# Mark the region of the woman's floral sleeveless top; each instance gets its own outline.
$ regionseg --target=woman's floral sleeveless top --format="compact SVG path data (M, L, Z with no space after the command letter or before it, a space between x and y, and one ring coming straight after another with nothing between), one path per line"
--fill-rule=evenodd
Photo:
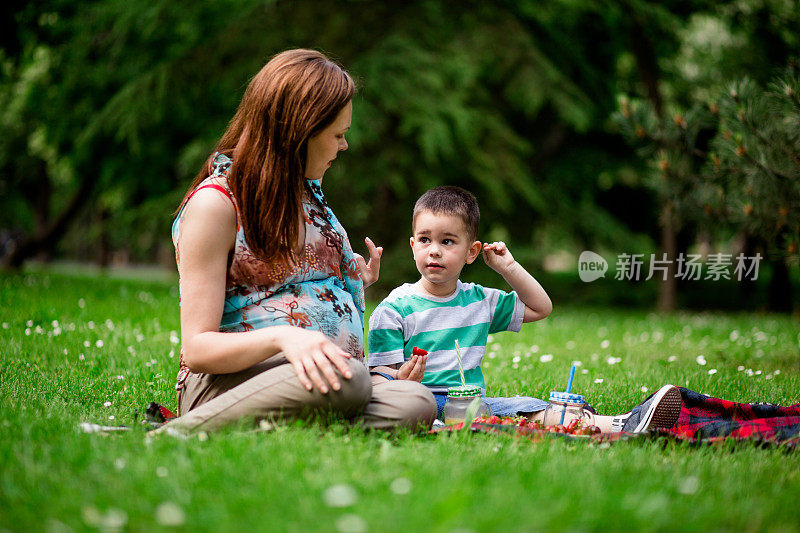
M277 325L289 325L320 331L355 358L364 362L364 289L353 252L346 233L324 198L319 180L307 180L308 199L303 203L305 223L305 242L303 252L296 264L275 262L267 263L254 256L246 241L236 201L227 185L227 174L233 160L224 155L215 153L212 174L196 188L212 187L224 191L233 203L237 214L237 231L235 245L227 272L224 307L219 332L239 332ZM176 261L180 262L178 247L182 209L173 224L172 238L176 248ZM189 371L181 357L176 389L180 390Z

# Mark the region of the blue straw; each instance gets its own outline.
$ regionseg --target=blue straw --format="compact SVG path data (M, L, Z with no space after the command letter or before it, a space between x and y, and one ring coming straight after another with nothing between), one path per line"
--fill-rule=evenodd
M572 385L576 367L572 364L567 385L566 392L570 394Z
M566 389L566 393L570 393L575 372L576 367L572 364L569 376L568 383ZM560 422L563 426L564 419L565 417L566 405L562 410Z

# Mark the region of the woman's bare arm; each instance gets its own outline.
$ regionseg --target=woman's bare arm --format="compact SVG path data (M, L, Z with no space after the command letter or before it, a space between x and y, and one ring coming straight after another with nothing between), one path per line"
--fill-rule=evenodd
M336 391L340 386L331 363L348 379L351 373L346 361L350 356L321 333L290 326L274 326L246 332L226 333L218 331L223 311L228 257L235 243L236 217L234 208L229 199L214 189L201 189L192 198L182 216L178 246L181 290L181 325L184 361L191 370L206 373L231 373L241 371L279 352L283 353L296 370L300 380L310 391L313 382L323 393L328 391L320 372Z

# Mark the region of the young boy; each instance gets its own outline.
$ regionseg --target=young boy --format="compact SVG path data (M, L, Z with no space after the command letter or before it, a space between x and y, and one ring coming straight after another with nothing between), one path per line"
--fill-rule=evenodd
M478 240L479 209L474 196L462 188L447 186L432 189L419 198L413 211L411 245L416 265L422 277L414 284L404 284L393 291L374 311L369 322L369 366L396 378L393 367L411 359L411 350L416 346L428 352L423 383L435 394L440 412L445 402L448 387L461 385L454 340L459 341L465 378L468 385L478 385L485 393L485 381L480 367L489 334L502 331L520 331L522 323L540 320L548 316L552 310L552 304L544 289L514 258L503 242L481 244ZM515 291L511 293L460 281L459 276L464 266L474 261L480 253L489 267L501 275ZM516 397L512 398L485 398L493 413L515 415L519 412L531 413L545 408L548 403L534 398Z
M421 277L415 284L405 284L395 289L376 307L369 320L369 365L374 372L388 379L415 379L424 374L421 381L435 394L440 419L449 387L461 385L455 342L459 342L465 379L468 385L478 385L485 394L485 382L480 365L484 355L489 334L502 331L519 331L523 323L541 320L552 312L552 303L542 286L514 258L503 242L481 244L477 239L480 213L475 197L466 190L451 185L431 189L418 199L413 210L411 245L415 262ZM655 395L632 412L642 411L629 422L631 413L617 417L590 415L590 421L605 431L621 431L628 421L626 431L642 430L664 424L673 425L678 416L680 395L677 387L665 386ZM464 266L474 261L480 253L489 267L501 275L514 291L510 293L460 281L459 276ZM532 397L492 398L484 396L483 400L497 416L540 413L549 403ZM427 357L411 354L414 347L427 350Z

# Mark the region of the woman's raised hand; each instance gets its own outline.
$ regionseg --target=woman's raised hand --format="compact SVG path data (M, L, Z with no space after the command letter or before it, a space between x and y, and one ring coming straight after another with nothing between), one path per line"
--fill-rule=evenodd
M323 395L329 391L328 383L333 390L340 390L341 384L335 370L337 368L346 380L352 378L352 372L347 361L351 356L320 332L305 330L301 328L291 328L292 332L284 336L281 341L281 347L283 354L295 369L299 380L307 390L311 391L315 386Z
M410 359L398 368L397 379L399 380L411 380L421 382L423 378L427 361L427 355L412 355Z
M370 258L368 264L360 254L354 253L362 280L364 284L365 288L374 283L379 278L380 261L383 250L382 246L378 248L368 236L365 240Z

